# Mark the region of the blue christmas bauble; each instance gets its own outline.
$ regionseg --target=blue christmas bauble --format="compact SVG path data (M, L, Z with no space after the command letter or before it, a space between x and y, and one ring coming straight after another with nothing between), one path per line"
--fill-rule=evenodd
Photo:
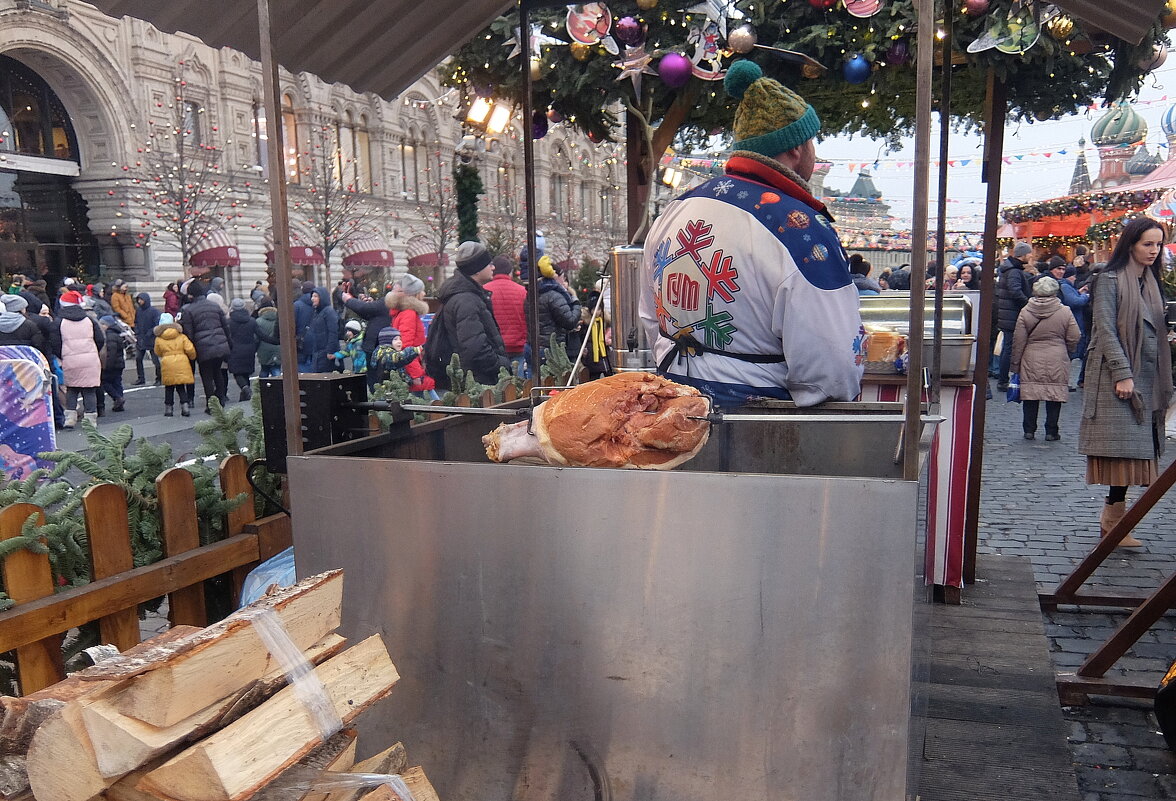
M855 54L845 60L843 67L843 76L848 83L855 84L860 84L867 80L870 76L872 69L872 65L866 57L860 54Z

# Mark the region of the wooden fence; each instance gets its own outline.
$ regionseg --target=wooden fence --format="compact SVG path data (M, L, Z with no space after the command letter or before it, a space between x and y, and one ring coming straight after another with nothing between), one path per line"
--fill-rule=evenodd
M157 481L164 559L143 567L133 568L126 495L120 486L100 483L85 490L82 500L92 568L90 584L56 593L48 555L19 549L0 563L5 589L16 605L0 614L0 653L15 650L17 675L22 694L33 692L65 678L61 646L63 635L71 629L97 620L102 641L125 650L141 642L137 608L140 603L168 594L168 614L171 625L207 626L203 581L232 572L234 603L246 574L256 564L278 553L291 545L291 520L284 514L256 519L253 492L246 478L247 460L242 454L227 457L219 467L221 491L227 499L246 493L247 499L227 514L225 539L200 547L193 476L181 467L162 472ZM18 503L0 510L0 540L18 536L27 518L44 511L34 504Z

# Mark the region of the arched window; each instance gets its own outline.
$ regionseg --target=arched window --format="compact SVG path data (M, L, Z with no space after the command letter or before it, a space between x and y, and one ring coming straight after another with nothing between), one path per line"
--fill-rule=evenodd
M401 142L401 161L402 189L403 197L419 201L421 197L420 188L420 148L417 131L409 129Z
M296 184L301 182L301 175L300 142L297 122L294 110L294 100L290 94L283 94L282 99L282 125L283 145L285 152L285 165L287 181Z
M553 154L552 161L552 175L550 199L550 210L552 214L564 215L568 212L569 199L571 164L569 156L561 149L556 149Z
M268 138L264 105L256 100L253 104L253 126L252 135L254 139L254 164L260 172L263 178L269 178L268 159Z
M202 143L201 122L202 108L198 102L184 100L182 108L181 133L186 148L198 146Z
M337 174L342 187L351 191L355 191L357 183L356 172L355 133L353 114L349 111L345 111L342 119L336 121L336 134L338 145L336 150L337 166Z
M373 192L372 181L371 154L370 147L370 136L368 128L368 121L366 115L361 115L358 128L356 130L356 141L355 146L357 181L356 189L360 192L369 193Z
M77 144L73 129L63 105L43 79L19 61L0 55L0 126L0 149L38 156L78 160Z

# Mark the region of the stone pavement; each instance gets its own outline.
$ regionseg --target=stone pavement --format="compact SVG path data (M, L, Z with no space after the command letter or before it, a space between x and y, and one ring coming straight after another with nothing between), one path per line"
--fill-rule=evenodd
M1096 543L1103 488L1084 484L1085 460L1075 449L1082 401L1080 389L1062 409L1060 442L1043 441L1044 407L1035 440L1023 440L1020 404L1006 404L1000 394L988 405L979 535L980 552L1024 556L1031 560L1039 591L1052 591ZM1089 706L1064 708L1082 801L1137 801L1141 799L1176 799L1176 754L1167 750L1149 701L1094 698ZM1082 591L1152 592L1176 567L1176 493L1174 489L1142 521L1134 533L1145 545L1139 549L1117 549L1084 586ZM1043 617L1055 670L1073 672L1127 617L1130 610L1064 607ZM1128 675L1158 683L1176 656L1176 612L1168 612L1107 674ZM1168 440L1168 450L1161 462L1161 470L1176 456L1176 442ZM1142 488L1128 490L1129 504L1140 496Z

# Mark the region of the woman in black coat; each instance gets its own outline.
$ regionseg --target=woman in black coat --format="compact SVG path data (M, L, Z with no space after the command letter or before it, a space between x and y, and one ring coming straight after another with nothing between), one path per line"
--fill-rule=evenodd
M250 379L254 371L257 353L261 338L257 322L246 309L242 298L234 298L231 303L228 321L229 331L229 352L227 366L240 390L239 401L248 401L251 397Z
M206 399L205 412L212 413L207 403L211 397L216 396L223 407L227 404L227 384L224 361L229 354L228 321L220 306L206 297L207 288L199 281L194 280L190 284L187 292L190 302L181 309L180 322L183 332L192 342L196 350L199 371Z

